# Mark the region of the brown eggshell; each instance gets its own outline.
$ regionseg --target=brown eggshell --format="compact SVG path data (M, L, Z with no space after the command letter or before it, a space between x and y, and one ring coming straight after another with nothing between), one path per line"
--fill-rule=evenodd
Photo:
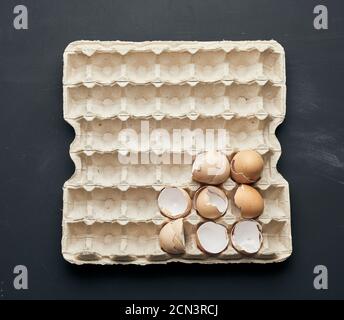
M230 164L226 155L219 151L208 151L197 155L192 168L192 176L193 180L203 183L214 185L217 185L222 183L228 179L230 175Z
M185 239L184 235L183 218L171 221L164 225L161 230L159 236L159 242L162 249L166 252L172 254L181 254L185 252Z
M199 193L195 195L197 197L195 203L195 208L199 214L203 217L207 219L216 219L222 216L226 213L228 206L228 200L225 193L220 189L216 187L212 186L208 186L203 188Z
M256 218L261 215L264 209L264 201L262 197L258 191L254 188L248 185L241 184L237 189L234 196L234 202L237 207L241 210L241 214L243 218L251 219Z
M260 154L253 150L244 150L239 152L235 155L231 161L231 175L232 179L238 183L242 183L249 184L256 182L260 178L264 165L263 159Z

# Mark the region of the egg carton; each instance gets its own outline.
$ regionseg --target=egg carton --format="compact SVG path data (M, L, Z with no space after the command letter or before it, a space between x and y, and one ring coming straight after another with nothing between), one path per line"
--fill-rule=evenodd
M276 41L243 41L195 42L183 41L123 42L77 41L68 45L64 54L63 92L64 96L64 118L74 128L76 136L70 148L70 154L75 166L75 173L64 185L62 253L66 260L78 264L146 264L165 263L175 261L187 263L239 263L246 262L263 263L284 261L292 252L290 218L289 185L275 168L282 151L275 135L276 128L284 119L286 109L285 61L283 48ZM198 132L210 129L223 131L221 150L230 158L239 150L250 148L260 153L264 160L264 168L261 179L254 185L264 197L265 210L258 220L262 225L263 235L263 245L259 253L252 257L245 256L235 251L231 244L220 255L208 255L198 249L195 237L197 226L205 220L193 209L183 220L186 242L185 254L176 256L164 252L159 246L159 231L169 219L162 215L157 206L158 193L166 186L176 186L184 188L192 197L201 185L191 179L192 161L198 153L208 149L208 145L200 143ZM240 220L240 213L233 200L237 184L230 178L221 185L229 200L228 211L215 222L225 225L229 232L236 221ZM191 137L187 142L182 141L172 144L166 143L161 132L176 130L187 131ZM132 128L141 135L137 141L129 141L119 133Z

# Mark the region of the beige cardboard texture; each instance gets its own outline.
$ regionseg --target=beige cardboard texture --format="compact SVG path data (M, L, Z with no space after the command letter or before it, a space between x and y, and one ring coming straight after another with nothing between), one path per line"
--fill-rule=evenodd
M63 83L64 119L75 129L75 138L70 147L70 155L75 165L75 174L64 184L62 253L67 261L77 264L150 264L174 262L193 263L257 263L280 262L289 257L292 251L289 192L288 182L278 172L276 166L282 150L275 134L276 127L284 120L286 109L285 63L284 49L275 41L231 41L209 42L174 41L130 42L114 41L77 41L68 45L64 53L64 68ZM143 132L143 121L148 135L163 129L171 135L174 129L191 130L224 129L226 133L222 150L230 159L238 150L253 149L260 153L264 160L264 168L261 179L253 185L263 196L265 204L264 212L257 220L262 224L263 244L261 249L255 256L245 256L235 251L230 242L226 250L216 255L206 254L197 247L196 236L197 226L205 220L194 209L183 219L185 238L185 253L174 256L163 251L159 244L159 233L162 226L170 220L161 214L157 205L158 194L166 186L183 187L192 197L201 184L192 180L191 171L192 163L173 164L173 159L187 157L191 159L204 150L197 143L167 145L158 136L147 145L140 140L128 144L119 137L122 130L133 129L139 133ZM241 219L239 210L234 204L233 199L237 184L230 178L221 185L228 198L229 204L226 214L215 221L226 227L229 235L235 222ZM151 159L150 163L125 164L119 158L133 152Z

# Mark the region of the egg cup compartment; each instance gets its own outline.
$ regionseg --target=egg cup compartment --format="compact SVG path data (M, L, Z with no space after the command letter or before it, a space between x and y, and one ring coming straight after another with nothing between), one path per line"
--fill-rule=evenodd
M260 52L257 49L243 52L236 50L233 51L228 54L227 58L229 65L230 77L236 79L269 79L273 81L278 82L282 77L283 62L282 62L280 54L275 52L271 49L265 50L264 52Z
M96 84L90 87L79 85L65 87L65 119L76 119L84 117L88 119L101 118L119 118L126 121L128 117L151 118L159 119L164 118L184 118L195 119L199 117L221 117L225 118L255 116L261 119L265 118L269 115L276 117L283 117L285 113L283 102L285 98L285 86L264 81L259 82L255 81L247 84L242 84L234 82L199 83L189 83L173 85L165 84L158 87L156 83L152 84L134 85L129 83L120 85L116 83L109 86L103 86Z
M156 78L160 79L164 82L181 82L193 77L194 69L192 58L192 54L185 52L163 52L157 56L156 75L155 73ZM135 79L134 77L130 79Z
M126 82L139 83L156 82L177 83L189 81L207 81L212 82L222 80L234 80L245 82L257 79L270 80L276 82L283 82L284 67L283 50L276 42L261 42L253 47L247 42L236 43L224 42L210 42L211 50L205 48L201 45L178 42L183 49L177 50L166 43L163 47L154 41L143 49L137 47L133 50L123 50L114 48L100 48L92 50L78 50L78 42L72 43L66 48L64 56L65 63L64 70L64 85L93 82L108 84L115 82ZM129 43L121 43L125 45L132 45Z
M258 259L263 259L269 260L274 259L278 261L282 261L289 257L292 251L292 246L290 234L291 232L291 228L289 219L284 220L270 220L272 221L262 223L263 242L262 246L260 250L256 255Z

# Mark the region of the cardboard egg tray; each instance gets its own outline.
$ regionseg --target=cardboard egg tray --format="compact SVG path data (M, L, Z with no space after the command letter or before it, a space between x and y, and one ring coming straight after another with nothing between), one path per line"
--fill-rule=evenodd
M285 59L283 48L276 41L242 41L196 42L182 41L124 42L77 41L68 45L64 53L63 93L64 97L64 118L74 128L76 136L70 148L70 155L75 164L75 173L64 185L63 227L62 250L65 259L75 264L142 264L165 263L174 261L188 263L231 263L250 262L259 263L284 261L292 253L289 192L288 184L278 172L276 166L281 153L280 145L275 135L276 128L284 119L286 108ZM193 138L187 145L175 143L171 146L165 143L159 134L153 139L147 138L161 129L167 130L170 134L175 129L196 131L211 129L225 129L224 144L222 150L230 158L238 151L244 149L254 149L263 156L265 165L261 179L254 185L261 193L265 202L264 212L258 219L262 226L264 240L262 248L256 255L248 257L236 252L230 244L225 251L217 255L204 254L197 246L195 236L198 225L205 220L193 209L184 219L186 249L185 254L176 256L164 252L159 246L159 232L168 219L161 214L157 205L158 194L166 186L184 187L191 197L201 185L191 179L192 161L173 161L177 159L193 159L197 153L204 151ZM226 214L215 222L228 226L229 233L235 221L240 220L240 211L234 204L233 199L237 184L229 178L222 186L230 202ZM133 129L142 134L143 139L129 143L121 138L120 132L127 129ZM130 153L136 154L139 160L137 164L126 164L119 160Z

